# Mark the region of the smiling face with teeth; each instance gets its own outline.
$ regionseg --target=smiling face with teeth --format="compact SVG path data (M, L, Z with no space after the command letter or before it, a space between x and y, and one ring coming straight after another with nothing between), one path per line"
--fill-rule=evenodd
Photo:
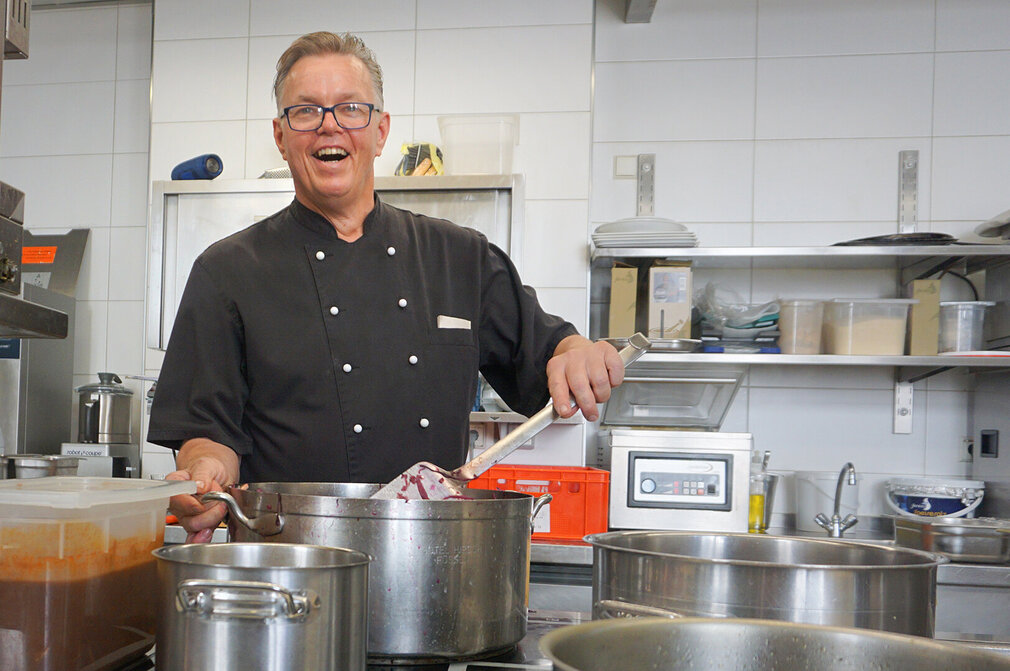
M293 131L284 117L273 119L274 138L281 155L290 167L298 200L304 205L324 216L336 226L341 237L352 240L360 237L363 220L373 208L374 160L381 153L389 132L389 114L377 110L372 113L370 125L353 131L340 128L331 113L326 113L321 127L315 131ZM296 104L312 104L326 107L343 102L378 103L367 68L358 57L344 54L324 54L303 57L294 64L285 81L279 105L282 109Z

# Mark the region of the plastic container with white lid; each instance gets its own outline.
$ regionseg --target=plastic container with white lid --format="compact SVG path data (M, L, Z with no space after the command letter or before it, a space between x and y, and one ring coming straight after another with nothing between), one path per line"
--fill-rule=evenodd
M942 477L916 477L914 478L892 478L886 482L886 503L897 514L908 517L938 517L957 518L962 517L973 518L976 510L981 503L985 492L985 481Z
M946 301L939 304L939 352L977 351L982 349L984 320L986 308L996 305L993 301Z
M835 493L839 476L838 471L797 471L794 475L794 493L795 525L798 530L809 532L825 532L814 520L818 513L823 513L830 517L833 513ZM859 480L855 485L844 484L841 491L839 513L842 518L849 514L857 515L859 504Z
M473 115L453 115L439 116L437 120L441 135L444 167L447 175L476 174L489 174L506 175L512 173L513 150L518 141L519 116L515 114L477 114Z
M781 299L778 301L780 308L778 325L780 332L779 343L782 354L821 354L824 305L823 301L810 299Z
M24 480L11 480L0 482L0 523L7 518L11 508L19 509L24 508L27 513L44 517L62 516L66 513L51 513L49 509L89 509L101 506L114 506L163 500L166 507L169 498L178 494L196 493L196 483L189 481L161 481L124 478L80 477L49 477Z
M904 351L907 318L910 305L917 303L917 299L840 299L827 300L825 307L823 333L823 350L829 354L854 355L902 355Z
M115 668L143 655L154 643L158 573L152 551L163 545L166 507L172 495L196 492L195 482L60 476L0 481L0 603L17 605L0 609L0 632L6 632L18 645L0 647L0 668L45 671L92 668Z

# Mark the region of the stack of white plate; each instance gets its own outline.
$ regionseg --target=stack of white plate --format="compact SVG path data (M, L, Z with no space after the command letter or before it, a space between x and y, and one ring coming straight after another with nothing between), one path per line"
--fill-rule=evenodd
M593 243L598 247L697 247L697 237L683 225L671 220L652 217L633 217L601 225L596 228L592 235Z

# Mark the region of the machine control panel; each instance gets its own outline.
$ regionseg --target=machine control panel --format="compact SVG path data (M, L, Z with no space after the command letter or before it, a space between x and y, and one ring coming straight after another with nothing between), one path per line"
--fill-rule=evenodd
M732 483L733 455L723 454L652 452L640 452L632 451L629 456L628 505L632 507L651 507L721 510L730 510L732 503Z

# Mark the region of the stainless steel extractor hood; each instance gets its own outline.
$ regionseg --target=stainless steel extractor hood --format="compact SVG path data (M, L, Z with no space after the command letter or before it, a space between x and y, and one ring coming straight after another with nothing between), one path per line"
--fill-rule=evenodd
M66 313L32 303L21 298L0 294L0 337L29 338L66 338L68 330L68 317Z
M24 193L0 181L0 337L31 338L66 338L68 331L68 317L66 313L27 301L22 297L23 229Z

